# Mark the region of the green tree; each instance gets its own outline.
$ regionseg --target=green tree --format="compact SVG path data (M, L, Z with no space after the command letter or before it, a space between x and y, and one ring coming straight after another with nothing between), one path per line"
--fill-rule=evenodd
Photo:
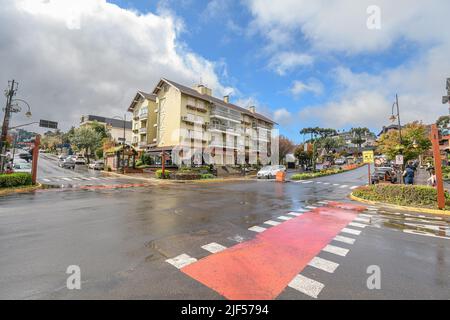
M402 140L400 144L400 136L398 130L393 130L386 133L381 136L377 144L377 151L382 154L384 154L391 160L395 159L396 155L402 154L404 157L404 162L418 158L422 154L431 148L431 142L429 138L426 126L421 123L416 121L408 124L402 128Z
M297 159L299 160L299 164L302 166L307 166L311 164L312 158L312 151L305 151L305 146L303 143L295 148L294 154Z
M93 122L89 124L96 132L100 134L101 138L102 139L106 139L111 137L110 133L106 126L96 121L93 121Z
M345 146L345 141L340 137L327 137L329 136L319 139L318 144L320 148L325 149L326 153L330 153L333 149L338 149L344 146Z
M358 147L358 152L361 153L361 149L362 145L363 144L367 141L366 138L371 133L369 129L365 127L360 127L356 128L352 128L350 131L350 132L353 136L353 137L351 141L352 143L357 145Z
M75 145L79 150L85 150L88 164L89 162L89 157L91 153L102 145L102 141L101 134L93 129L93 128L88 126L84 126L74 130L74 134L71 138L71 144Z
M279 160L281 164L284 159L285 159L286 155L293 151L294 147L294 146L293 142L286 137L281 135L279 138Z
M316 163L315 159L317 158L317 147L318 141L320 144L320 140L323 139L337 135L337 131L334 129L328 128L312 127L308 127L310 128L305 128L300 131L300 134L305 135L310 135L310 139L309 142L312 143L313 147L312 158L312 163L313 169L315 172L316 167Z

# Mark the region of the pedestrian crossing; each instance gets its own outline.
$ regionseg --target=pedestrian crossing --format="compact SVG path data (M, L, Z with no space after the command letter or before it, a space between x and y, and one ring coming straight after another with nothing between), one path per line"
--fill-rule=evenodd
M117 177L105 176L78 176L62 177L58 176L60 177L54 177L38 178L38 181L45 183L65 183L72 182L77 183L85 181L90 182L108 181L113 180L117 180L118 178Z
M339 189L347 189L354 190L362 186L360 185L350 185L337 183L333 183L321 181L305 180L300 180L296 181L292 181L293 183L298 184L315 185L330 186L335 187Z
M327 277L323 278L321 272L331 274L337 270L341 262L350 252L352 246L364 228L370 225L371 221L362 211L368 208L354 206L350 204L325 201L320 201L273 218L264 222L259 226L253 226L247 229L256 234L259 240L255 243L251 240L235 248L233 247L228 248L222 244L215 242L206 244L200 247L211 254L198 260L199 259L184 253L165 261L191 277L222 293L227 299L246 298L249 291L248 285L257 285L259 296L269 299L276 299L281 292L273 293L270 286L263 282L258 282L262 273L261 270L273 271L271 263L265 265L266 257L261 258L260 254L272 254L268 251L261 251L265 246L265 241L270 243L276 239L277 232L283 237L293 229L296 224L300 229L302 224L316 218L320 225L327 222L316 215L322 210L335 210L334 213L348 220L338 227L330 225L323 228L324 233L329 232L327 236L319 232L318 238L323 237L323 247L315 252L309 247L301 246L297 248L296 240L287 235L284 241L293 241L290 245L291 250L304 250L304 257L309 256L306 261L301 262L300 255L287 254L291 258L295 256L293 264L304 263L307 268L287 279L282 271L274 273L281 278L271 279L276 283L284 280L285 290L293 290L304 297L317 299L326 287L326 281ZM219 274L209 275L211 268L217 268L224 272L250 272L248 276L255 279L251 281L245 281L245 277L231 285L228 281L234 281L227 275ZM255 272L231 268L235 260L245 264L247 260L251 262L251 268L256 268ZM261 259L262 266L254 263L253 259ZM284 267L284 263L279 265L281 269L293 270L288 266ZM308 216L303 223L298 224L304 214ZM319 272L308 272L308 268L312 270L319 270ZM216 279L217 277L228 280L226 282ZM270 245L271 250L279 247ZM252 258L245 257L243 251L247 254ZM282 248L279 252L282 256L284 252ZM270 233L265 239L266 232ZM329 231L330 227L335 231ZM214 256L218 253L222 256ZM265 274L262 279L266 278ZM219 289L223 286L223 290Z

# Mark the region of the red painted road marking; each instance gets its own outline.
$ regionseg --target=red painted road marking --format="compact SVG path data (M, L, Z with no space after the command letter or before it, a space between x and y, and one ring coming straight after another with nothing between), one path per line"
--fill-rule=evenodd
M350 222L356 217L357 211L344 210L336 207L322 207L311 211L290 220L257 235L255 239L242 243L216 254L211 255L181 269L186 274L216 291L228 299L274 299L282 292L293 278L304 269L311 260Z
M361 212L366 210L368 209L364 206L347 203L343 203L334 201L329 201L327 204L327 206L339 208L346 210L350 210L361 211Z

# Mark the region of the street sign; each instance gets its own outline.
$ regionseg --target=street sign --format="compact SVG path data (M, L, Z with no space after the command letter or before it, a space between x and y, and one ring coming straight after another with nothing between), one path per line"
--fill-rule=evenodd
M58 123L56 122L51 121L47 120L40 120L39 125L40 127L53 129L57 129L58 127Z
M374 152L372 151L363 151L363 162L365 163L369 163L369 164L374 162Z
M404 163L404 159L403 155L397 155L395 160L395 164L398 165L403 165Z

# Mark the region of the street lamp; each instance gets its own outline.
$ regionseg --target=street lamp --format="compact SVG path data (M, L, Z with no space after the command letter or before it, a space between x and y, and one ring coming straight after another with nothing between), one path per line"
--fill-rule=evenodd
M113 119L118 119L122 121L123 121L123 140L122 157L122 174L125 174L125 151L126 133L126 115L125 113L123 117L117 116L113 117Z
M395 122L393 121L398 120L398 124L399 136L400 144L402 144L401 126L400 115L400 111L398 101L398 96L396 93L396 102L393 103L392 108L392 115L388 118L392 121L390 122ZM394 107L396 107L396 112L394 115Z

